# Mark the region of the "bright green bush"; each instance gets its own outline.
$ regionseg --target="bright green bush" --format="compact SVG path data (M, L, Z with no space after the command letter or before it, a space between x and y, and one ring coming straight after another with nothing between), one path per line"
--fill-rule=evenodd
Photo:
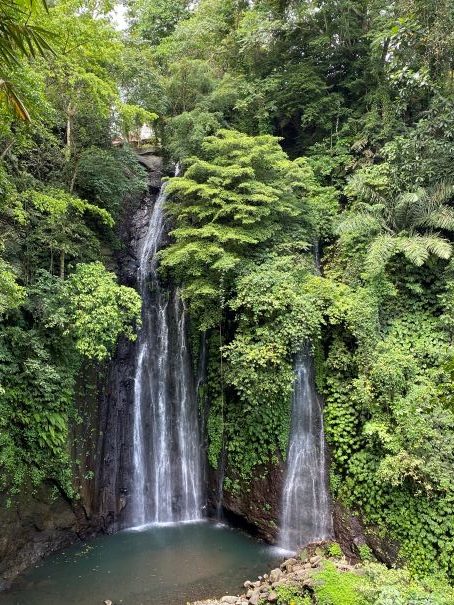
M327 555L331 557L338 558L342 557L343 555L342 549L340 545L336 542L332 542L334 543L329 544L326 550Z
M364 583L364 578L355 573L346 571L339 571L333 563L326 562L322 570L314 575L315 583L314 590L318 605L366 605L366 601L359 591L360 586Z
M303 595L302 591L299 587L295 586L287 585L283 585L276 588L276 593L278 597L277 601L278 605L311 605L311 598L307 595Z

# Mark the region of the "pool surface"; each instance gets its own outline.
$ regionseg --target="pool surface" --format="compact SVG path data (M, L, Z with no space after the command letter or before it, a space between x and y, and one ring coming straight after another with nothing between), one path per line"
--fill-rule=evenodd
M241 592L243 582L267 571L279 557L275 549L257 541L240 531L208 522L203 523L148 527L137 530L126 530L110 536L103 536L85 544L76 545L50 557L18 579L9 592L0 594L0 605L101 605L108 598L116 605L185 605L188 601L227 594L235 594Z

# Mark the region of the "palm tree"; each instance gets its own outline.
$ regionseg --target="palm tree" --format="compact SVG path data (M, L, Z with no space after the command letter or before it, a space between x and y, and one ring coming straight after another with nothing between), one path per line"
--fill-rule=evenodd
M360 199L365 200L356 204L354 208L338 226L338 234L343 235L358 235L369 240L369 249L366 256L365 266L367 275L373 276L383 271L392 257L399 253L403 254L410 262L417 266L423 265L431 254L443 259L449 259L452 254L452 245L440 232L454 231L454 209L448 204L453 197L454 185L442 183L426 188L419 188L414 191L402 193L396 196L390 195L383 196L357 177L356 186Z
M33 58L39 55L45 56L49 52L53 52L48 40L51 34L43 28L29 23L29 19L33 11L33 0L0 0L0 66L0 93L7 101L16 113L18 117L24 120L30 119L27 109L15 90L14 85L6 78L4 70L19 64L19 57ZM46 0L42 0L44 6L47 10Z

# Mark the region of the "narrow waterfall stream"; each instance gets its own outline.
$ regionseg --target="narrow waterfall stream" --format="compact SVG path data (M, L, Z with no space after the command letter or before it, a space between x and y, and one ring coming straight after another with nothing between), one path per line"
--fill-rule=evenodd
M312 359L308 351L304 350L297 355L295 362L295 381L293 394L291 430L288 454L286 475L282 499L282 513L279 546L285 550L294 551L300 546L330 537L332 530L332 523L326 473L325 446L322 410L320 400L315 390Z
M142 300L142 326L139 338L134 386L133 455L133 487L131 499L130 525L137 526L158 523L199 520L202 515L201 440L198 419L195 383L192 375L191 362L186 340L186 311L178 289L161 286L157 269L157 254L165 234L164 208L166 197L164 184L153 207L146 236L141 249L138 278Z

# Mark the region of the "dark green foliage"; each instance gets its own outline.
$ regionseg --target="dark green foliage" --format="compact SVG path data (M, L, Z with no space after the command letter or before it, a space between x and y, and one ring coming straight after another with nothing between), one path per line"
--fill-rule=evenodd
M74 378L82 353L98 359L107 356L120 332L129 336L140 305L134 293L121 289L99 263L122 199L143 188L143 176L130 153L111 149L111 123L134 126L159 114L153 133L170 159L183 161L183 173L168 183L168 211L173 225L170 245L161 253L162 269L180 283L189 305L192 327L208 331L208 376L203 395L210 407L207 423L209 462L214 466L225 456L228 489L246 489L251 476L286 458L294 354L308 342L316 356L317 384L325 399L325 426L331 451L331 492L400 546L399 561L407 560L411 574L443 573L454 579L453 558L454 352L453 205L453 12L451 0L396 0L257 1L215 0L128 3L132 23L126 47L88 2L81 12L62 0L42 20L58 32L71 30L78 55L63 46L49 67L41 60L8 68L8 75L35 117L31 125L18 124L8 105L0 104L0 228L4 243L0 265L2 395L4 483L17 486L25 479L27 451L38 461L32 481L51 476L67 484L65 449ZM382 569L370 567L362 591L357 576L326 567L316 591L322 604L445 605L450 601L436 585L415 583L407 571L382 574ZM278 596L282 604L306 598L290 590ZM44 443L43 457L34 452Z
M146 187L146 177L145 172L129 149L114 150L91 147L81 153L77 166L74 185L78 194L85 199L91 200L99 206L110 212L113 216L117 215L120 204L127 197L145 191Z
M45 480L70 497L77 497L72 471L70 426L78 422L75 406L75 385L82 366L88 360L98 364L111 355L120 334L133 339L140 314L140 298L134 290L117 285L115 275L105 269L107 244L114 241L114 218L123 199L146 190L145 174L130 151L111 149L114 105L123 108L114 74L122 47L117 36L102 14L103 8L62 0L46 10L45 3L0 2L0 54L4 58L0 71L0 490L9 500L23 490L34 490ZM135 115L141 109L128 106L130 114ZM46 40L51 40L55 51L51 53Z
M174 239L163 255L163 265L182 283L195 324L213 330L207 334L211 349L208 397L212 403L208 424L210 462L217 465L223 443L227 454L228 488L238 488L248 477L285 457L289 420L293 354L308 340L317 356L317 383L325 398L326 433L330 445L332 492L401 546L400 557L408 560L413 574L439 569L453 577L451 504L453 496L452 309L453 158L452 3L400 0L395 3L333 0L312 3L263 1L252 3L203 0L161 40L154 54L167 107L161 114L163 141L172 155L184 160L185 174L169 184L169 211L175 222ZM292 162L277 150L276 135ZM312 258L321 250L321 268ZM221 135L206 138L221 126Z

